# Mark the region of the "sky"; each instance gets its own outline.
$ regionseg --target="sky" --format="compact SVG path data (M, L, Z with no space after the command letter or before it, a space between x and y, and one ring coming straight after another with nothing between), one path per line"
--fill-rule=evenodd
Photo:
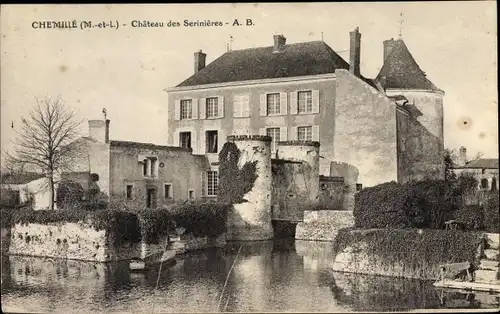
M384 40L398 37L399 32L413 56L431 81L446 93L444 100L444 122L445 148L456 149L464 145L471 156L481 152L484 157L498 158L498 130L496 1L442 2L386 3L326 3L138 5L132 4L98 5L1 5L1 25L1 151L11 148L11 141L23 116L29 113L37 97L60 97L83 120L82 135L88 135L87 119L103 119L102 109L106 108L110 122L110 139L167 144L167 94L163 89L174 86L193 74L193 53L201 49L207 54L207 64L226 52L229 36L233 37L232 50L273 45L273 34L284 34L288 44L322 39L348 62L349 32L358 26L361 33L361 73L367 77L375 77L382 66ZM128 25L113 29L33 29L33 21L76 21L79 27L81 21L91 21L95 24L105 21ZM145 28L133 28L130 24L134 21L181 22L181 27ZM183 27L184 20L223 21L223 27ZM252 19L252 26L231 26L235 18L243 24L246 19Z

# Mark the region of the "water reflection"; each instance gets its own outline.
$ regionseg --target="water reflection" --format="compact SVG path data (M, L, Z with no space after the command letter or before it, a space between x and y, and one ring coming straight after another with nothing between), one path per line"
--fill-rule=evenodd
M212 249L190 253L179 259L175 265L163 268L159 273L159 265L141 273L129 272L127 263L114 263L106 264L9 256L2 256L2 310L20 310L26 312L108 312L112 311L131 312L197 312L236 311L241 312L272 311L339 312L377 310L383 311L422 308L461 307L491 307L498 299L475 295L466 297L434 289L431 283L427 282L334 273L329 270L332 260L330 244L326 242L272 241L249 243L232 243L224 249ZM225 287L226 276L234 262L240 246L241 250Z

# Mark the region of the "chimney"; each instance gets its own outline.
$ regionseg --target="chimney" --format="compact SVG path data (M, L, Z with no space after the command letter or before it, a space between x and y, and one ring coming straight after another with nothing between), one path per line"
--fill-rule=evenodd
M382 61L386 62L385 61L392 51L394 47L395 43L394 39L392 37L391 39L383 41L383 48L384 46L383 56L384 60Z
M356 27L355 31L350 32L350 66L349 68L350 72L359 77L360 75L360 45L361 35L359 32L359 27Z
M89 136L94 139L101 143L109 143L109 129L110 121L109 119L107 120L90 120L88 121L89 125Z
M285 46L286 42L286 38L281 34L282 35L275 35L273 36L274 40L274 47L273 52L278 52Z
M199 51L194 53L194 73L196 73L204 68L206 64L206 54L202 52L201 48Z
M463 146L461 146L459 150L459 164L462 166L466 164L467 160L467 151L465 147Z

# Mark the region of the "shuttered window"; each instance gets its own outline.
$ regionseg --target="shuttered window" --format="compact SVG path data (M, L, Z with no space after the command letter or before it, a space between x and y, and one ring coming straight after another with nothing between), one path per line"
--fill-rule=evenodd
M297 136L299 141L312 141L312 127L310 126L302 126L304 127L299 127L297 128L298 136Z
M281 103L280 102L280 95L279 93L275 93L273 94L267 94L267 115L273 115L280 114Z
M298 113L311 113L313 109L312 92L313 91L300 91L302 92L298 92Z
M319 94L320 96L319 90L311 90L307 91L290 92L290 110L291 114L315 114L319 113Z
M181 100L180 103L180 119L183 120L188 119L192 119L193 115L192 101L191 99L187 99L185 100Z
M210 98L206 98L206 116L207 118L211 118L218 117L219 113L218 103L218 99L217 97L214 97Z

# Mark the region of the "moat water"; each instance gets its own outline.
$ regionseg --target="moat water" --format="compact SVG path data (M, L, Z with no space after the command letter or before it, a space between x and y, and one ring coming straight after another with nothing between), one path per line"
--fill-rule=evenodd
M419 309L468 308L498 308L498 297L486 294L463 293L433 288L432 282L357 275L332 272L329 268L332 262L331 244L323 242L310 242L281 240L255 243L233 243L222 249L209 249L190 253L178 258L175 265L163 265L160 272L160 265L139 273L129 271L127 263L106 264L11 256L2 256L1 285L2 310L10 312L59 312L76 313L130 312L139 313L170 312L329 312L378 311L403 311ZM241 251L234 263L241 244ZM231 274L227 276L234 262Z

